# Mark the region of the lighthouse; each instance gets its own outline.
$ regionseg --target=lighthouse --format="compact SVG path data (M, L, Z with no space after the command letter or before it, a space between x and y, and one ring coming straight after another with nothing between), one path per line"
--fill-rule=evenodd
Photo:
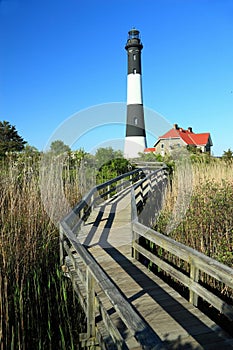
M144 117L143 102L142 94L141 63L141 51L143 47L140 38L140 34L137 29L133 28L128 33L128 39L125 48L127 50L128 58L127 90L127 111L126 132L124 150L124 156L127 158L137 158L139 152L143 152L146 147L146 137Z

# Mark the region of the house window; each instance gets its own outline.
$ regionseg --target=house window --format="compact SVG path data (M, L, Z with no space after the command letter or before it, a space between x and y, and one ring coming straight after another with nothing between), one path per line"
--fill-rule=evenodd
M162 142L161 147L162 150L164 148L164 144Z

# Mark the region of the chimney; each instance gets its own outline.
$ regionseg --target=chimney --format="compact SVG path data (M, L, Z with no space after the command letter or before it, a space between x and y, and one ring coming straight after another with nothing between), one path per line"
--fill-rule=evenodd
M191 134L193 132L192 129L192 127L188 127L188 130Z
M179 129L178 124L174 124L173 126L175 130L178 130Z

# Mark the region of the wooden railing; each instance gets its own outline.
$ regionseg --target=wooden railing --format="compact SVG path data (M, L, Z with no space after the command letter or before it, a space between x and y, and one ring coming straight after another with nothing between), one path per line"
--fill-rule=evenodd
M69 277L71 277L73 284L86 315L87 321L87 332L81 335L81 339L83 346L90 346L95 344L98 334L95 323L96 315L97 310L117 349L127 349L126 341L112 321L110 316L99 297L99 289L107 297L115 311L124 324L134 341L144 349L164 349L162 342L145 322L134 310L119 290L85 248L78 240L78 233L82 230L82 225L96 204L112 195L116 195L132 184L139 184L135 188L138 193L138 197L144 203L156 179L161 177L165 169L159 169L152 172L145 168L143 169L137 169L100 185L95 186L72 211L60 223L60 257L64 272L69 272Z
M210 258L203 254L172 239L167 236L153 230L139 222L138 214L141 210L141 200L138 199L138 194L136 190L140 184L138 182L132 190L132 224L133 240L132 244L134 257L138 259L140 254L151 262L160 269L184 286L188 288L189 292L189 301L196 306L198 305L198 298L200 297L214 307L232 321L233 319L233 306L224 301L221 297L216 295L205 287L201 282L201 274L207 275L224 284L225 288L229 288L233 289L233 269ZM185 273L176 268L174 263L171 263L171 256L181 259L189 265L189 276ZM142 236L147 243L146 246L154 246L154 251L160 251L160 255L152 252L140 244L140 239ZM161 249L170 255L170 262L163 258L165 254L161 255Z

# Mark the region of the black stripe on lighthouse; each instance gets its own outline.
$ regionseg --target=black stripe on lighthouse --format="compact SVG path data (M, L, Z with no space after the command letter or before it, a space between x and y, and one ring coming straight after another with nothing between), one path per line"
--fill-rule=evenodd
M132 47L128 45L125 46L128 47L129 47L128 52L128 74L134 74L136 73L141 74L141 55L140 50L134 47ZM140 45L141 48L144 46Z
M143 105L141 104L132 104L127 106L127 119L126 132L126 136L139 136L146 137L145 130L144 116Z

